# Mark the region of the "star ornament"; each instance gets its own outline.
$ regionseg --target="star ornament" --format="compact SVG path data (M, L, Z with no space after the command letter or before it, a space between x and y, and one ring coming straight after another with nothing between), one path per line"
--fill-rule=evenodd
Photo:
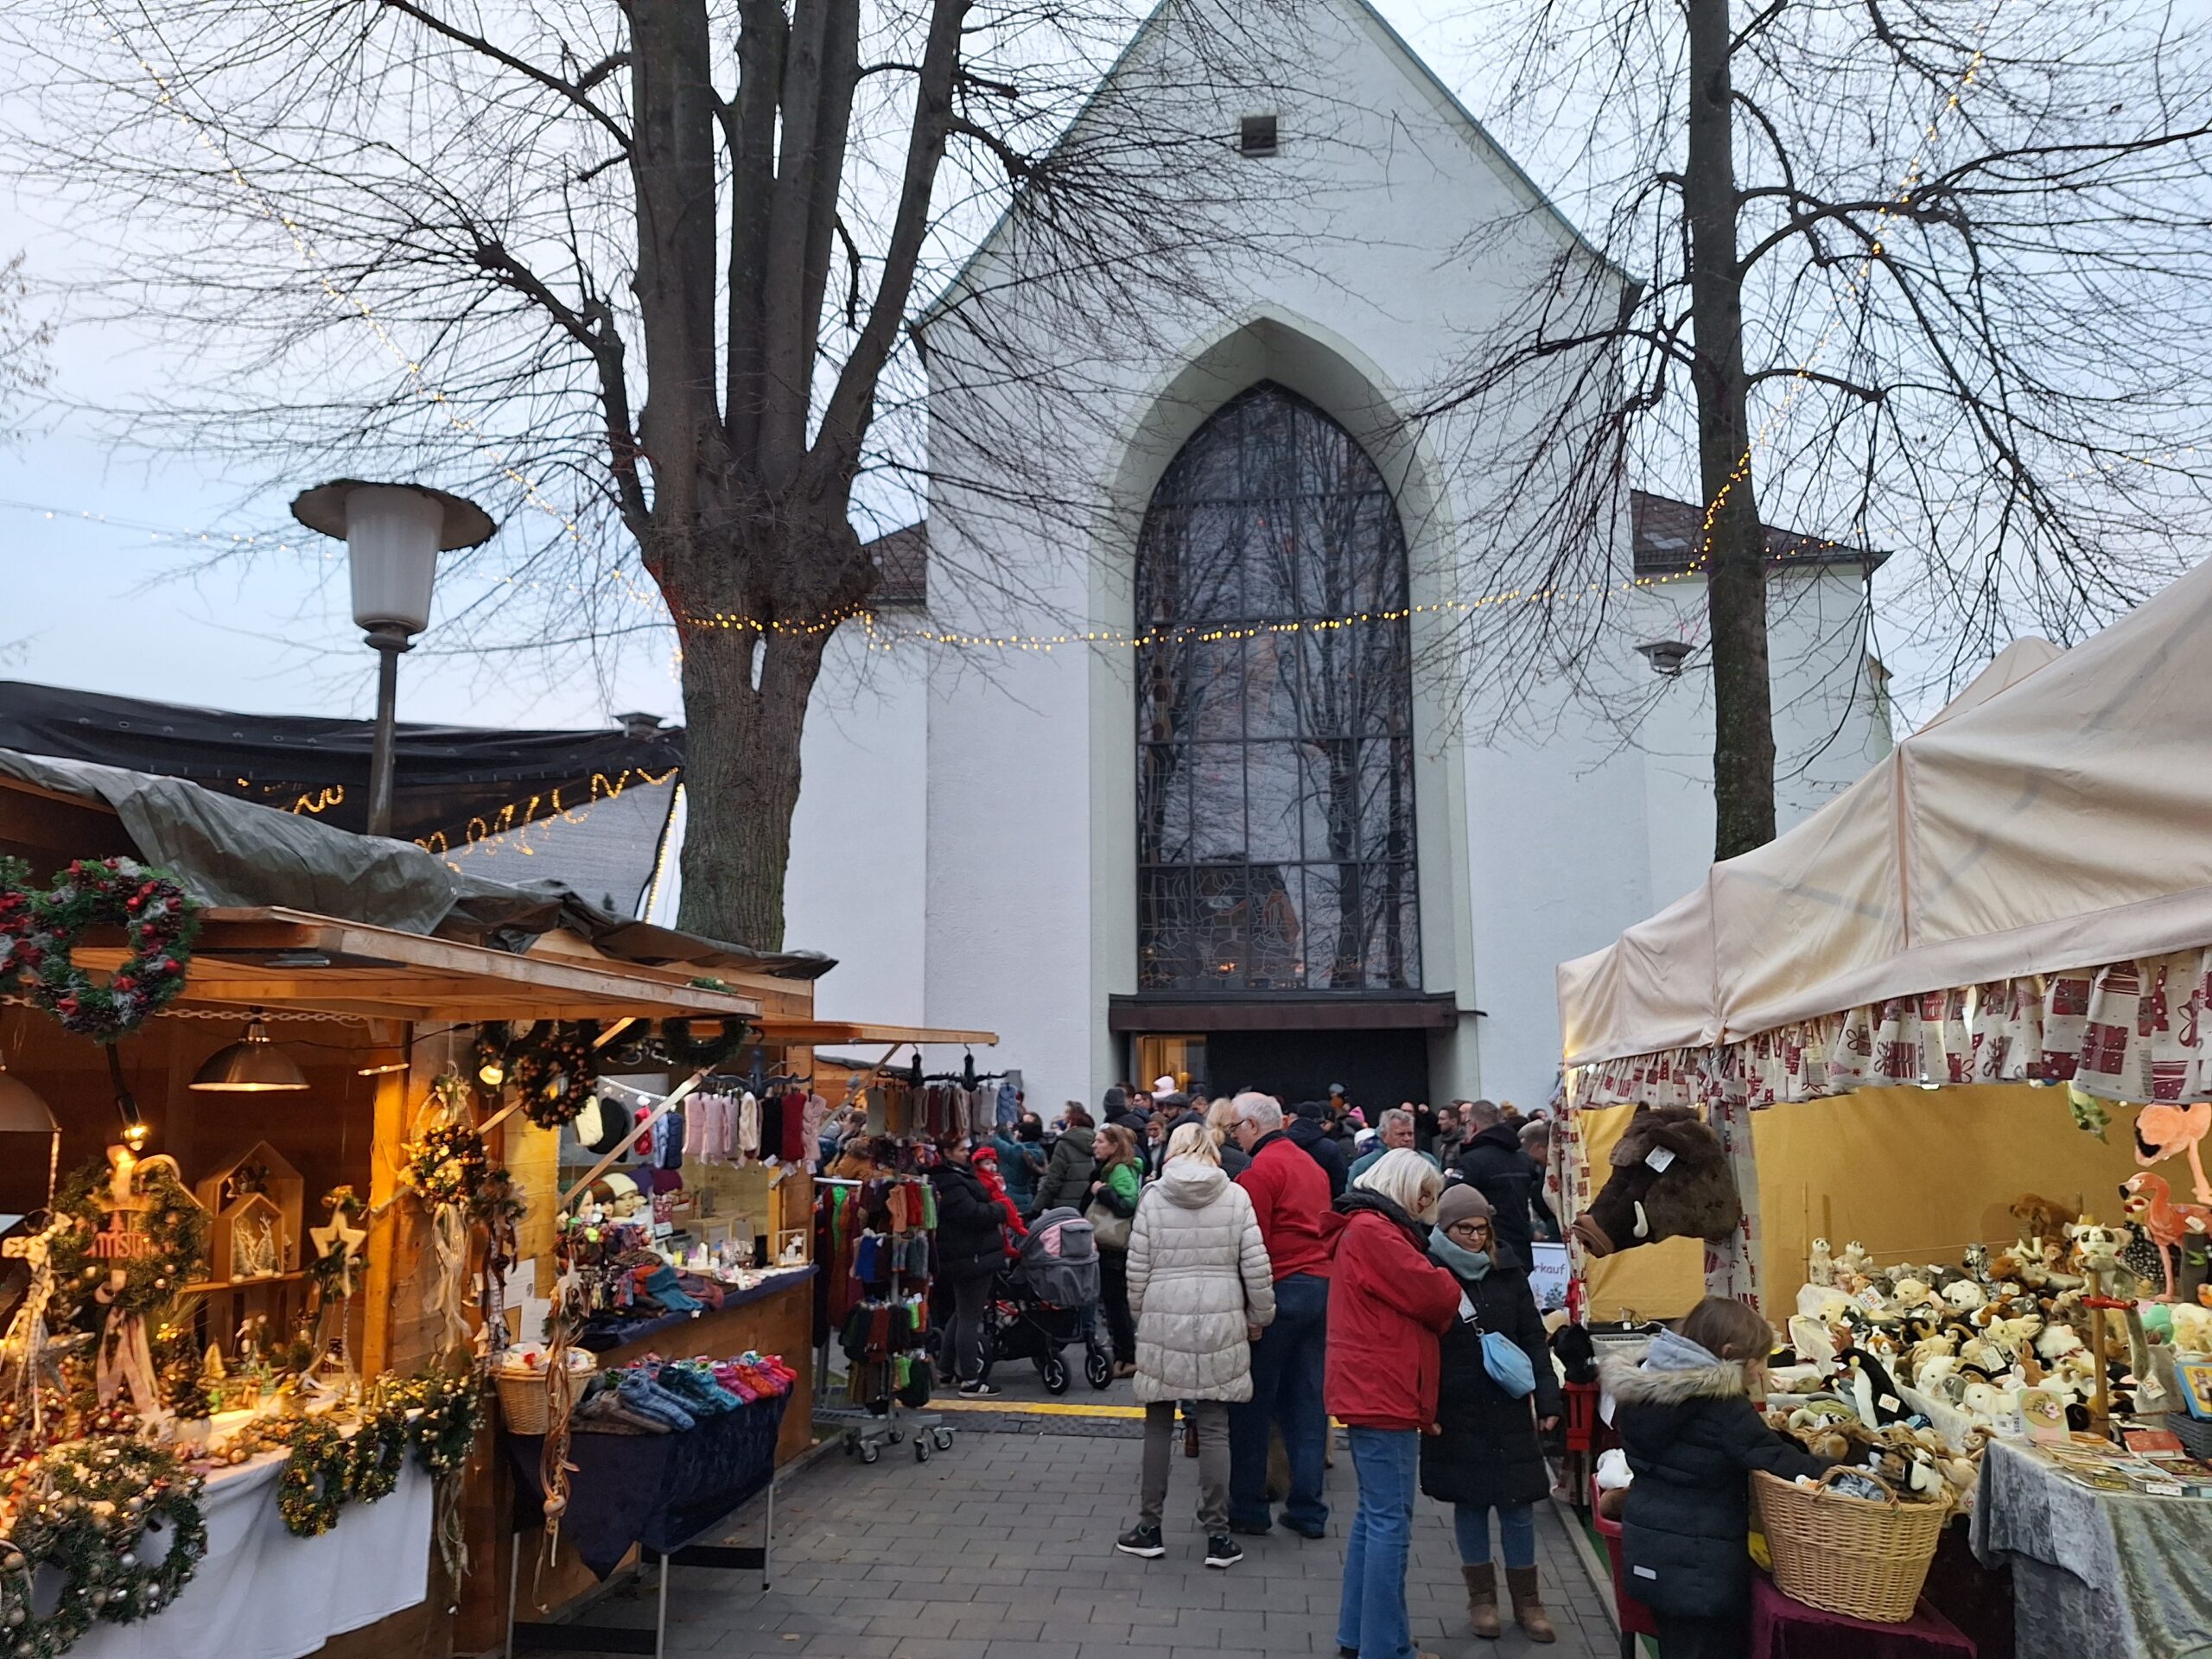
M352 1294L353 1271L363 1243L368 1236L366 1230L352 1226L343 1211L334 1212L327 1224L309 1230L309 1236L319 1256L340 1255L338 1294L343 1297Z

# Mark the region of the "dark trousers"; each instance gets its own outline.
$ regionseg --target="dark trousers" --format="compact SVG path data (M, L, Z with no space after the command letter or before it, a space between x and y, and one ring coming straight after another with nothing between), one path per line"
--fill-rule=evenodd
M1747 1612L1722 1618L1703 1618L1655 1613L1661 1659L1747 1659L1749 1646L1749 1620Z
M953 1376L959 1382L973 1382L982 1375L982 1345L984 1317L992 1281L988 1270L981 1274L970 1274L949 1281L953 1308L941 1338L941 1357L949 1357Z
M1283 1512L1287 1524L1302 1532L1318 1534L1327 1523L1328 1509L1321 1496L1327 1421L1323 1396L1329 1281L1314 1275L1296 1273L1275 1282L1276 1316L1251 1348L1252 1400L1230 1406L1230 1519L1233 1526L1263 1529L1273 1519L1267 1495L1267 1468L1270 1426L1280 1426L1289 1465L1292 1486Z
M1135 1363L1135 1330L1128 1303L1127 1252L1102 1248L1097 1251L1100 1268L1101 1299L1115 1361L1119 1363Z

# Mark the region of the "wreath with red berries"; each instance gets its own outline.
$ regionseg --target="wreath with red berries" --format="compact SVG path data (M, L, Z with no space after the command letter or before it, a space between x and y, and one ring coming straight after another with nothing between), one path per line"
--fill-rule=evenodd
M175 998L184 987L198 909L176 881L129 858L73 861L43 893L30 890L29 867L18 860L0 860L0 992L21 983L33 1001L73 1033L109 1043L128 1034ZM129 953L104 985L73 963L73 951L88 928L119 925L125 931Z

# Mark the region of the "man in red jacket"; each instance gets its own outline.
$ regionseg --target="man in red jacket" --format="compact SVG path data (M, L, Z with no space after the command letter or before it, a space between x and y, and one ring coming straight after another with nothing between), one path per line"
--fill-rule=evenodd
M1323 1403L1332 1237L1343 1224L1332 1211L1329 1180L1319 1165L1284 1133L1282 1108L1273 1097L1249 1092L1236 1096L1233 1134L1252 1162L1236 1179L1251 1200L1272 1266L1277 1310L1275 1321L1254 1337L1251 1353L1252 1398L1230 1408L1230 1525L1234 1532L1255 1535L1268 1533L1274 1521L1266 1491L1270 1426L1280 1426L1290 1467L1291 1487L1282 1519L1291 1529L1310 1539L1325 1535L1329 1511L1322 1496L1326 1413Z

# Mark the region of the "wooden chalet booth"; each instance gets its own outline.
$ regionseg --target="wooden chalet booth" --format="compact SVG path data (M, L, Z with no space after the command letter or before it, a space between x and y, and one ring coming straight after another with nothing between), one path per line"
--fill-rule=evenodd
M29 980L0 981L0 1332L18 1337L35 1265L64 1259L46 1218L53 1186L105 1232L149 1231L184 1264L130 1331L153 1355L156 1410L105 1374L121 1313L73 1284L54 1297L46 1344L28 1367L0 1353L0 1516L33 1535L19 1501L46 1464L115 1426L135 1431L179 1487L204 1476L208 1553L180 1582L114 1589L143 1598L130 1622L89 1617L46 1651L114 1656L443 1656L497 1648L511 1603L509 1530L518 1507L482 1351L538 1344L560 1283L560 1218L645 1195L645 1118L714 1065L788 1086L810 1078L811 1046L989 1039L814 1020L812 981L832 964L809 954L759 955L607 913L549 884L507 888L466 876L412 844L372 840L168 779L0 752L0 918L10 890L46 904L78 861L130 861L175 880L197 925L175 959L182 983L111 1042L67 1030ZM794 1376L773 1451L779 1465L810 1444L812 1201L807 1165L757 1156L690 1166L641 1212L677 1211L719 1247L704 1271L728 1278L720 1304L599 1349L594 1357L776 1355ZM128 981L124 930L99 922L70 940L69 960L103 988ZM524 1548L524 1605L548 1606L589 1581L567 1557ZM448 1193L433 1147L476 1147L495 1185ZM588 1083L594 1141L545 1108L551 1078ZM48 1638L54 1589L22 1590L28 1627ZM477 1428L453 1441L459 1394L480 1398ZM292 1443L321 1433L328 1465L317 1473ZM95 1292L125 1270L79 1253ZM383 1477L340 1478L350 1454ZM45 1406L34 1439L25 1378ZM0 1558L0 1602L17 1592Z

